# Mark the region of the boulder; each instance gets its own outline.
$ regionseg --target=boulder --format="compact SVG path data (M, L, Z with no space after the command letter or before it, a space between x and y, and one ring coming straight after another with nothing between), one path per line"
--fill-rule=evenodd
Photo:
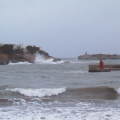
M9 59L8 55L4 54L0 54L0 65L5 65L9 63Z

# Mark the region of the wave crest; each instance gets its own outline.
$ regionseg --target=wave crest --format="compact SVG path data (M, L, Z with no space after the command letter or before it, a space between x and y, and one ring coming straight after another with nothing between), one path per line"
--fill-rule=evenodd
M66 89L64 88L50 88L36 89L32 89L28 88L30 89L18 88L15 88L11 89L5 89L12 92L17 92L25 96L32 97L40 97L51 96L60 94L66 91Z

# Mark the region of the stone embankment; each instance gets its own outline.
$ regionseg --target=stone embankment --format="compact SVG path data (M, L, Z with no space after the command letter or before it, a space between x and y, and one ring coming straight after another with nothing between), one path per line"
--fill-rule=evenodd
M120 71L120 64L108 64L104 65L104 69L102 71L100 68L98 64L91 64L93 65L89 65L89 70L87 71L92 72L105 72L116 71Z

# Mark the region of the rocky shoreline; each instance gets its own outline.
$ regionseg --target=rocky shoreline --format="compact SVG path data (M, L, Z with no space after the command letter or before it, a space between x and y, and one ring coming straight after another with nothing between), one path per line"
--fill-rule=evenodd
M78 56L78 59L81 60L92 60L105 59L120 59L120 55L114 54L86 54Z
M17 45L13 44L0 44L0 65L6 65L10 63L14 63L23 62L35 63L36 55L41 55L45 60L52 59L54 63L55 62L60 61L60 59L49 55L48 52L47 52L43 50L39 47L30 45L26 46Z

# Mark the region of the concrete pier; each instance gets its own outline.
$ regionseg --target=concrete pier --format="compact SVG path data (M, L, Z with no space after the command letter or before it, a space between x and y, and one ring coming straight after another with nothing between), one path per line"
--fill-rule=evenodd
M109 64L105 65L103 70L100 70L99 65L97 64L91 64L93 65L89 65L89 72L108 72L113 71L120 70L120 64Z

